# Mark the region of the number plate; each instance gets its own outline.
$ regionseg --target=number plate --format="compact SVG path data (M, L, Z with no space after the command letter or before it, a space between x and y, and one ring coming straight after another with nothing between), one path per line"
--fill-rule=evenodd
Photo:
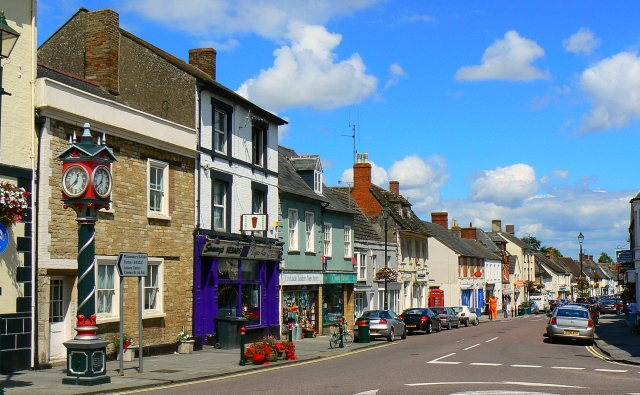
M564 334L567 335L579 335L579 331L569 330L564 330Z
M373 329L369 331L371 332L369 333L377 333L377 330Z
M417 326L415 325L406 325L407 328L414 328Z

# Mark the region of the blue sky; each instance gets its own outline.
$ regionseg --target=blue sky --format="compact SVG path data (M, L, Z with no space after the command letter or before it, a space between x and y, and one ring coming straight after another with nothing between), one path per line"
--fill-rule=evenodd
M281 133L281 143L303 154L321 154L327 186L350 182L353 159L352 125L356 125L356 151L369 153L375 183L387 189L389 180L399 180L401 194L411 201L417 214L427 221L433 211L449 211L449 218L489 230L494 218L515 226L517 236L535 235L544 245L557 247L565 256L578 257L578 232L585 234L584 250L597 258L603 250L613 257L617 246L627 246L630 204L640 185L640 176L636 164L640 112L639 3L632 1L494 1L490 2L345 0L302 1L296 0L42 0L38 2L39 43L44 41L82 6L92 10L109 7L119 12L121 27L185 61L191 48L214 47L217 51L217 81L291 122Z

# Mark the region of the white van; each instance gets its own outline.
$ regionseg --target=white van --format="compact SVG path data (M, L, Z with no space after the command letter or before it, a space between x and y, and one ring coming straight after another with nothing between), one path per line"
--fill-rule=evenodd
M545 312L549 312L550 310L550 305L549 300L547 295L533 295L529 297L529 300L534 301L537 303L541 311Z

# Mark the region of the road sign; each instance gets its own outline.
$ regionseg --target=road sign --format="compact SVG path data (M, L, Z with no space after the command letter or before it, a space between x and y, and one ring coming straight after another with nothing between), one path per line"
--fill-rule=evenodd
M121 277L138 277L147 276L148 266L148 254L144 253L120 253L116 265L118 271Z

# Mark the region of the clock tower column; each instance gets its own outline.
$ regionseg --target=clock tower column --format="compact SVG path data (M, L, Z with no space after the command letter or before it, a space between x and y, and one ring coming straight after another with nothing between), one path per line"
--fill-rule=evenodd
M106 348L109 342L98 338L95 307L95 226L98 210L110 207L112 186L111 163L117 160L110 148L106 147L105 135L95 143L92 137L89 124L85 123L80 143L76 142L75 133L69 145L58 157L63 163L62 194L63 208L73 208L77 215L78 229L78 283L77 287L78 307L76 326L77 333L74 339L63 343L67 349L67 376L62 381L66 384L93 385L111 382L106 372Z

